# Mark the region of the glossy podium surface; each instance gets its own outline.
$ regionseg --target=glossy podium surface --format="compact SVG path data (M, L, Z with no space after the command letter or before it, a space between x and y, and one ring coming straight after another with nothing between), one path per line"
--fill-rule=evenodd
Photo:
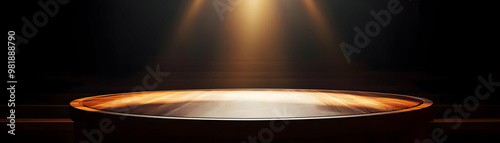
M432 101L426 99L404 95L369 92L326 90L285 89L207 89L205 90L183 90L142 92L115 94L97 96L78 99L71 102L72 110L72 118L75 122L77 141L85 140L90 138L78 131L94 127L98 129L103 119L110 121L115 129L107 135L103 134L103 140L110 141L131 141L135 138L146 138L150 141L169 141L173 142L194 141L214 141L218 142L233 141L246 141L252 136L263 141L325 141L333 139L350 142L379 141L384 142L389 140L383 137L375 137L388 133L395 133L402 138L396 138L395 141L408 141L413 139L425 137L424 130L431 120L432 114L428 107L432 106ZM363 135L368 138L350 138L354 135ZM397 133L401 131L406 131L406 133ZM122 134L131 136L118 136ZM100 137L96 135L92 137Z

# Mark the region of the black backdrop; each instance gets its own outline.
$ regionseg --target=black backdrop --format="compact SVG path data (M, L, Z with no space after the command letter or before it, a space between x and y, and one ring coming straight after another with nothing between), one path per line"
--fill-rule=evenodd
M19 83L16 104L37 105L68 105L70 101L82 97L109 93L128 92L135 86L141 84L142 77L147 74L145 67L160 65L162 71L171 73L156 90L214 88L304 88L364 90L408 94L432 99L437 105L461 104L466 96L474 94L475 87L479 84L477 77L492 74L495 81L500 81L496 35L498 24L495 19L494 9L487 8L488 2L454 1L439 0L415 2L397 17L393 17L393 21L361 54L353 56L353 63L347 65L338 47L331 47L333 58L317 56L321 52L309 47L319 46L315 38L307 35L307 26L300 32L293 33L298 40L290 40L290 60L284 63L291 65L293 71L274 71L270 72L266 69L242 71L224 71L211 68L211 64L228 61L217 61L210 58L217 45L211 42L217 39L210 33L218 29L218 20L215 14L207 8L201 22L195 25L196 36L192 36L192 43L185 45L187 50L178 56L172 57L165 61L164 52L171 48L166 46L187 3L186 1L157 1L153 0L141 1L73 1L61 6L57 15L48 19L47 25L40 28L36 36L19 46L16 69ZM337 31L339 39L335 40L337 46L340 41L351 42L354 33L351 28L372 20L368 11L383 8L387 2L361 1L334 1L320 0L320 7ZM6 1L7 8L5 13L4 22L8 30L14 30L20 35L23 23L22 17L30 18L38 11L42 10L35 1ZM223 84L233 78L252 78L258 81L244 84ZM250 72L263 73L250 77L224 76L230 72ZM487 100L481 101L481 105L498 105L500 100L495 94ZM290 76L268 77L274 72L288 72ZM288 79L294 80L294 85L281 84ZM498 115L483 115L478 113L478 117L489 117ZM28 113L20 113L22 117L31 117ZM64 111L59 117L69 117ZM298 26L290 22L289 27L294 28ZM438 111L436 118L443 117Z

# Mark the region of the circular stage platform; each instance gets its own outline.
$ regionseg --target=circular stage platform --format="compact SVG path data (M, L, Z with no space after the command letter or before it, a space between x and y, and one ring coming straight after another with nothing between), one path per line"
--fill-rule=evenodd
M260 142L413 142L413 140L427 138L428 130L432 116L432 112L430 108L432 101L422 98L403 95L370 92L328 90L287 89L208 89L204 90L184 90L141 92L105 95L83 98L72 101L71 117L75 124L75 141L136 142Z

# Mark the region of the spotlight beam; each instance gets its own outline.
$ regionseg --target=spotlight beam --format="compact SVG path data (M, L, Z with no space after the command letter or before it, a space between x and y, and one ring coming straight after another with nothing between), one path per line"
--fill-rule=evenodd
M333 47L334 45L333 41L336 37L332 34L332 30L329 25L329 24L317 4L316 0L302 0L315 27L316 27L316 31L319 36L320 37L322 42L328 47Z
M182 12L183 14L180 19L178 24L174 27L176 27L174 31L170 36L169 34L168 43L164 46L168 47L164 50L165 55L163 60L167 61L171 58L176 57L182 48L182 44L185 43L191 33L194 26L206 1L204 0L191 0L188 5L187 10L186 10Z
M192 0L189 5L187 9L188 10L183 13L185 13L177 26L177 27L171 38L169 46L173 46L170 48L176 48L184 41L185 41L189 34L190 34L197 17L199 17L201 9L205 2L205 0Z
M257 87L259 85L252 81L248 80L246 72L252 71L258 75L262 76L271 70L287 71L288 65L281 63L287 59L286 43L284 41L285 36L281 26L285 24L280 13L279 6L280 1L272 0L246 0L232 10L232 12L227 14L223 23L222 42L221 48L216 56L219 61L225 62L213 68L218 71L231 71L227 76L242 77L238 82L234 84L244 87Z

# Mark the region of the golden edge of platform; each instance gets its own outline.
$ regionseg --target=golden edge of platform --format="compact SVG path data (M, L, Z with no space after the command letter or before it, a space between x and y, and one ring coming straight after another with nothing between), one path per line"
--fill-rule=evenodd
M82 101L86 100L99 97L112 96L121 94L125 94L123 93L107 94L82 98L74 100L70 103L70 106L76 109L92 112L106 114L116 115L121 116L140 117L145 118L166 119L189 120L193 120L232 121L262 121L285 120L302 120L325 119L350 118L372 116L402 113L406 112L419 110L424 109L430 107L433 103L431 100L423 98L406 95L389 93L375 92L363 91L341 90L312 89L297 89L275 88L236 88L232 89L196 89L174 90L164 90L162 91L192 91L196 90L200 91L207 90L303 90L326 91L336 91L359 92L368 93L383 94L413 99L422 102L415 106L410 107L397 110L382 112L374 113L356 114L348 115L326 116L297 117L267 118L218 118L196 117L183 117L165 116L145 115L124 113L105 111L92 108L83 105ZM125 93L139 93L156 92L160 92L163 90L157 91L152 91L130 92Z

